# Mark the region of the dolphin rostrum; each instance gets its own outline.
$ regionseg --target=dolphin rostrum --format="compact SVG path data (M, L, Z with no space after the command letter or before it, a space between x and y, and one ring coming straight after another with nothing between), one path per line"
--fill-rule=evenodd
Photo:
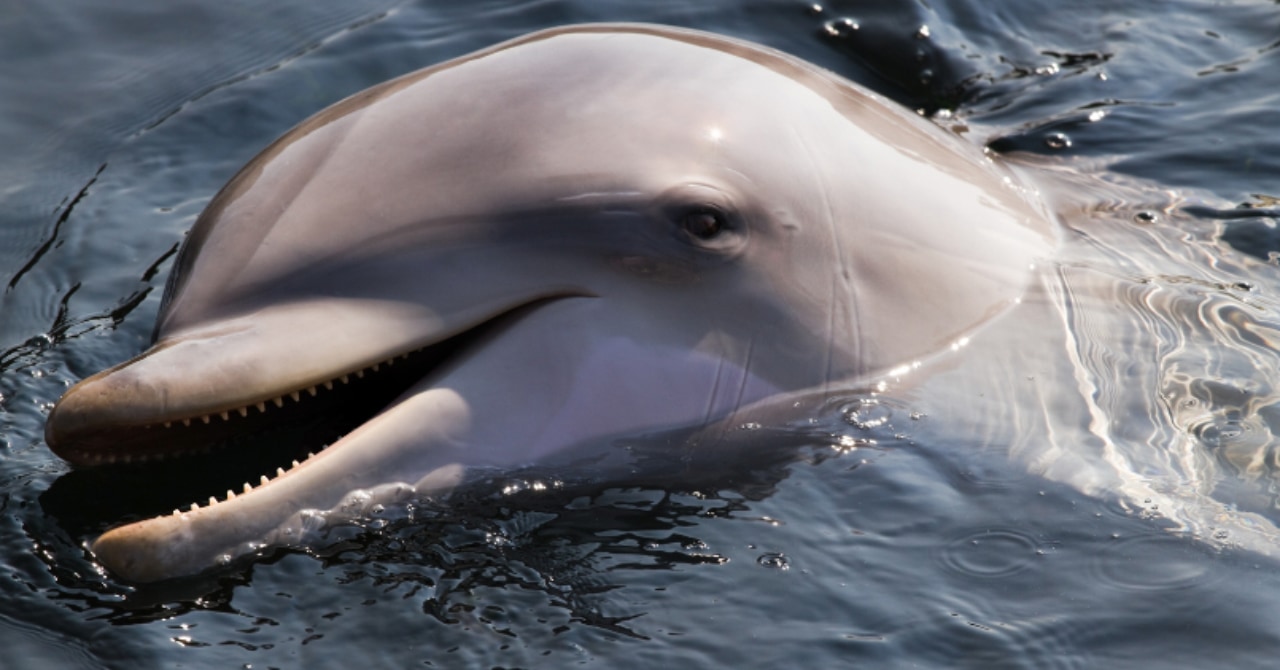
M144 582L197 573L290 534L304 511L333 509L356 493L427 496L445 493L473 468L512 469L550 461L574 448L606 449L612 439L675 428L723 426L744 408L782 393L834 389L944 351L1020 299L1037 260L1051 254L1056 237L1047 217L1006 169L955 136L823 69L768 48L701 32L643 25L590 25L540 32L383 83L331 106L293 128L244 167L210 203L183 246L164 295L152 348L69 389L50 415L46 435L53 452L76 465L149 461L220 445L233 458L238 436L341 402L344 387L395 399L319 454L218 500L108 531L92 547L102 564L125 580Z

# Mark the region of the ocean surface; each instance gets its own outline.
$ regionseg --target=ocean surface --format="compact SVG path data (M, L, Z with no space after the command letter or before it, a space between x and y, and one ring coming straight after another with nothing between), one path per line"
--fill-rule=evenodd
M0 0L0 668L814 667L929 668L1270 668L1280 656L1280 504L1280 353L1280 3L1263 1L848 0L816 3L787 0L348 2ZM73 472L43 444L44 417L67 386L146 348L175 250L203 207L226 180L271 140L317 110L374 83L541 28L597 21L639 21L698 28L759 42L805 58L880 92L1002 157L1039 188L1063 220L1064 253L1048 286L1063 288L1065 346L1022 339L999 345L1072 360L1072 375L1036 381L1039 397L1065 398L1034 421L1013 363L1001 410L952 422L940 395L855 393L798 427L770 429L759 443L784 445L790 457L770 466L726 473L698 489L615 488L565 500L543 500L529 491L477 501L455 513L369 520L304 549L278 551L231 571L144 588L120 583L96 565L86 543L110 525L172 508L201 485L167 471ZM1094 468L1065 468L1092 451L1106 454ZM919 202L946 218L946 202Z

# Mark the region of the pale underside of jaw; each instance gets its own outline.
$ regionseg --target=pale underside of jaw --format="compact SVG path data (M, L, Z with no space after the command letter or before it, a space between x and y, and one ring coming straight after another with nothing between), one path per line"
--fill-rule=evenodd
M368 515L373 506L398 504L449 492L461 479L464 469L452 460L447 448L440 449L432 458L416 458L413 467L403 467L409 443L424 439L438 446L447 445L454 434L466 429L469 418L465 402L447 389L431 389L408 395L327 448L275 471L274 477L263 474L256 486L246 481L239 493L229 489L222 500L211 496L205 506L193 502L188 509L118 527L105 533L92 546L97 557L113 573L129 581L148 582L192 574L223 565L268 546L297 546L308 532L321 530L325 520L334 514L348 520ZM408 430L396 417L428 411L435 419L427 429Z

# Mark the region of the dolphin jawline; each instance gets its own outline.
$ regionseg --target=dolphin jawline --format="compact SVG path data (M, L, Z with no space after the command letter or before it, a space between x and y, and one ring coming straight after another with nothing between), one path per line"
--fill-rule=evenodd
M564 292L523 301L459 328L431 334L406 347L372 361L344 362L334 366L327 374L263 393L244 395L244 386L227 386L202 408L175 413L159 403L140 407L154 411L149 414L136 412L134 407L121 407L111 389L96 388L113 375L171 348L163 341L141 355L84 380L67 393L51 413L46 427L46 441L56 455L77 466L145 463L233 448L246 437L281 426L313 419L317 413L338 407L347 407L359 397L368 409L367 418L385 408L410 387L447 368L453 358L474 348L539 307L561 299L595 297L585 292ZM332 445L313 445L313 454Z

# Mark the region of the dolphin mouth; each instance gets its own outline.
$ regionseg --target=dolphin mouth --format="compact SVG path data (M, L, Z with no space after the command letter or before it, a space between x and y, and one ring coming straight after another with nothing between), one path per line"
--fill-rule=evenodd
M55 454L77 466L143 464L241 448L255 448L276 434L292 441L305 434L308 443L296 449L299 457L321 451L383 410L424 378L443 372L451 362L541 306L566 297L584 297L576 294L537 298L506 309L446 337L393 354L372 363L335 369L321 380L255 397L214 404L178 415L157 413L146 421L78 421L62 403L51 413L45 437ZM150 351L103 374L107 375L149 355Z
M493 321L437 343L396 355L364 367L345 370L322 382L235 405L212 407L205 412L161 419L141 425L106 425L58 440L55 453L73 464L90 466L145 463L213 453L282 433L305 431L310 426L321 434L334 436L319 438L326 443L313 447L313 451L320 450L362 421L352 415L367 419L450 358L453 354L481 337L481 333L496 327ZM73 442L64 447L63 441Z

